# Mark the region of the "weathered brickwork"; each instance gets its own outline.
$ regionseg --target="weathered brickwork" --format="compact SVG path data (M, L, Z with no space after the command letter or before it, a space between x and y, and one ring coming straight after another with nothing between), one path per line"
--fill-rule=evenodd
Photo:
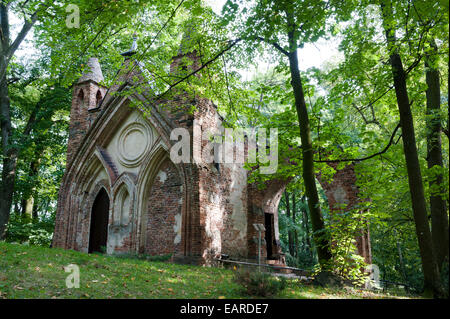
M331 182L327 181L319 175L318 178L326 193L330 210L338 214L343 210L348 211L357 207L357 204L362 202L358 195L359 191L356 185L356 175L354 171L354 164L352 163L341 169L336 171ZM361 230L361 235L355 238L358 254L364 257L366 263L370 264L372 263L372 259L370 243L370 237L369 226L367 222L363 220L361 224L365 225ZM335 163L328 164L335 169L339 164Z
M146 240L145 247L145 253L153 255L164 254L178 254L182 253L181 244L181 223L182 195L183 187L177 171L173 164L167 159L161 166L151 187L148 199Z
M75 153L81 144L84 137L87 131L98 116L100 110L99 106L106 93L106 88L100 85L100 82L104 80L101 74L90 74L88 72L87 76L83 76L78 82L73 91L72 105L71 109L69 129L69 140L67 152L67 162L71 161ZM94 58L89 60L88 67L94 68L98 64L98 60ZM102 70L95 70L98 72Z
M89 63L90 69L74 87L66 168L59 194L53 246L87 252L91 249L89 240L101 232L107 232L106 242L101 244L109 254L132 253L143 253L153 255L172 255L172 260L179 262L207 264L224 254L236 259L255 260L258 255L258 233L252 225L256 223L266 225L267 232L262 234L262 257L284 262L279 240L277 207L288 181L274 180L266 182L263 189L247 182L248 172L241 163L195 162L191 153L191 163L173 163L170 159L170 149L177 141L170 139L172 129L182 127L189 131L191 148L205 148L208 143L195 133L194 120L200 127L201 132L211 129L220 132L222 128L222 121L214 104L209 100L179 92L167 99L149 103L153 93L150 88L124 97L115 93L138 82L144 83L137 64L130 75L130 60L126 60L119 76L120 85L114 85L108 91L99 84L103 78L97 59L91 59ZM107 193L109 201L98 208L95 213L108 219L108 227L102 230L91 225L94 203L101 189ZM174 73L184 69L180 64L183 60L181 55L174 59L171 68ZM143 106L139 108L130 106L142 101ZM194 67L199 63L196 59L187 69Z

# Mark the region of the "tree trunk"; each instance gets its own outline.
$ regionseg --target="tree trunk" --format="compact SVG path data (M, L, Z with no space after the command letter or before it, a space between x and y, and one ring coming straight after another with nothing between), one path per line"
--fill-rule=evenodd
M400 241L398 235L396 231L394 229L395 238L396 236L397 252L398 250L400 268L402 273L402 278L403 276L404 283L408 283L408 278L407 278L405 266L402 253Z
M441 296L441 289L439 281L439 273L434 254L427 214L427 207L424 192L421 172L416 144L413 119L410 106L406 83L406 77L401 58L396 48L395 32L391 29L392 21L392 8L390 3L387 5L381 4L381 9L383 21L387 42L396 96L400 117L400 122L402 130L402 137L408 177L409 186L411 197L413 214L415 223L424 276L424 291L425 295Z
M22 199L21 202L22 210L21 214L24 218L25 217L30 220L32 219L32 216L34 204L34 199L32 195L26 197L26 199Z
M289 252L291 256L294 256L294 252L293 237L292 231L290 227L288 227L288 240ZM291 216L291 215L289 194L287 191L283 194L285 194L286 208L286 213L289 220Z
M12 203L15 179L18 150L10 145L10 140L12 131L10 113L10 105L6 76L0 81L0 99L1 121L2 149L3 160L2 175L2 179L0 187L0 240L4 239L6 227L9 220Z
M293 231L293 248L294 256L297 256L298 246L298 236L297 231L295 228ZM293 192L292 195L292 208L293 206L292 213L292 221L295 226L296 220L296 199L295 192Z
M37 20L38 11L47 8L51 3L42 3L38 8L24 23L16 38L10 43L9 7L11 2L7 3L3 0L0 4L0 114L3 162L2 173L2 179L0 187L0 240L4 238L7 224L9 219L12 203L16 173L17 160L19 151L17 145L10 140L12 133L10 110L10 104L7 79L7 72L8 66L15 52L23 41L34 24Z
M441 139L441 133L442 129L440 111L440 99L441 97L439 72L436 65L437 60L427 53L425 61L426 77L427 88L426 92L427 106L426 114L427 124L427 158L428 168L433 168L434 166L443 167L443 163ZM430 198L430 205L432 225L432 239L438 267L441 271L444 261L449 257L449 229L446 202L439 194L431 193ZM429 181L430 189L436 188L439 192L443 190L443 175L439 174ZM433 53L437 53L437 48L433 40L430 45L434 49Z
M43 151L39 144L35 151L35 156L30 165L30 170L29 177L31 178L32 186L29 192L28 191L23 194L22 201L22 216L26 217L31 220L31 219L36 220L37 218L35 201L36 185L35 187L36 181L34 180L37 176L41 160L40 156Z
M291 84L293 88L295 100L295 105L300 126L300 134L302 146L303 161L303 179L310 212L313 231L313 236L316 246L319 262L322 266L326 267L327 262L331 259L331 251L328 237L326 235L324 222L321 210L315 177L313 157L313 151L310 124L298 65L297 48L293 34L293 32L289 32L290 51L288 56L291 76Z
M310 232L309 227L309 222L308 213L306 209L303 209L302 211L303 221L303 225L305 232L305 236L306 242L308 249L309 254L312 260L313 255L312 254L312 249ZM305 198L303 197L301 198L302 202L304 202Z

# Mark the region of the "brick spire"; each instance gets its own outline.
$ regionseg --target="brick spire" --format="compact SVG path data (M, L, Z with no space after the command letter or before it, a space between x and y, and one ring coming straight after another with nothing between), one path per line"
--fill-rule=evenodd
M104 79L98 58L92 57L87 61L87 66L84 73L73 88L72 102L69 127L69 136L67 154L67 165L70 164L84 137L91 125L100 113L100 104L106 93L106 88L100 84Z

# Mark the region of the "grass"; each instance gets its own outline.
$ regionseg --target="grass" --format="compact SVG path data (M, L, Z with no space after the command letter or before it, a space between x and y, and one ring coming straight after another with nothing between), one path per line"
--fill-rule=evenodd
M136 258L116 257L97 254L89 254L68 250L11 244L0 242L0 299L27 298L45 299L50 298L169 298L195 299L202 298L224 299L249 298L232 279L233 275L233 270L205 267L173 264L159 261L149 261ZM286 289L276 298L323 298L399 298L388 294L375 294L370 292L352 289L325 289L301 284L297 281L290 280ZM80 288L66 288L66 277L71 273L66 273L64 267L70 264L75 264L79 266L80 272Z

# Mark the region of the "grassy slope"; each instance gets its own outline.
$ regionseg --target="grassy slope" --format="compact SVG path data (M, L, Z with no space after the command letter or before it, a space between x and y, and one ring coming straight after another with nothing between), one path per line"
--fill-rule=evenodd
M152 262L131 258L122 258L92 254L88 254L67 250L18 245L0 242L0 298L189 298L248 298L232 280L233 270L171 264L162 262ZM391 296L383 295L377 295L367 292L342 290L340 291L301 285L295 281L290 281L287 289L278 298L385 298ZM69 274L64 271L64 267L70 264L77 264L80 268L80 289L67 289L65 283L66 278Z

